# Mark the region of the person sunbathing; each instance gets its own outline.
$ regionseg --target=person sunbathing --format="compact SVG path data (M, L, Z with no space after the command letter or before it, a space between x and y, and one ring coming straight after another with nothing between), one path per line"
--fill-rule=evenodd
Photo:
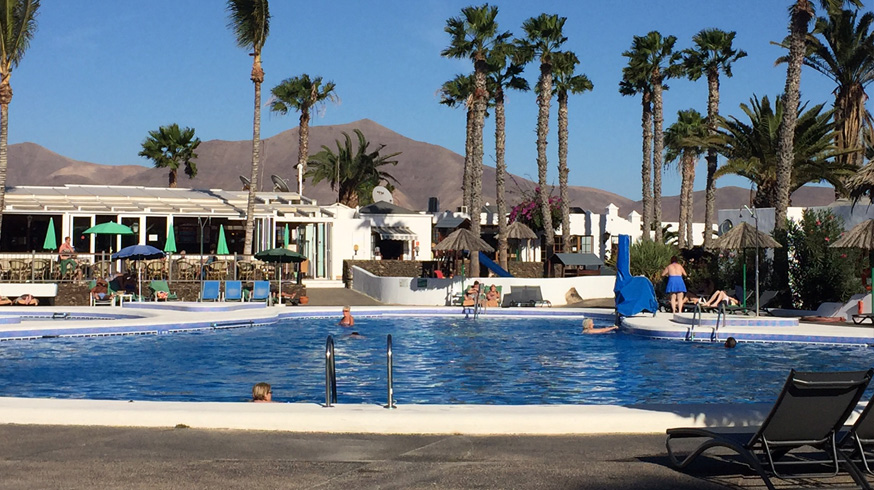
M37 306L39 303L37 298L30 294L23 294L14 300L12 304L14 305L27 306Z
M708 301L704 303L705 306L710 307L717 307L720 303L725 302L729 306L736 306L740 304L739 300L730 295L724 290L716 290L713 294Z
M0 296L0 306L10 305L14 302L12 300L5 296Z
M108 284L105 279L102 278L97 280L94 287L90 291L91 296L95 300L101 300L110 299L112 296L108 289Z
M491 307L497 307L499 303L500 298L500 294L497 290L496 285L492 284L486 294L486 306Z

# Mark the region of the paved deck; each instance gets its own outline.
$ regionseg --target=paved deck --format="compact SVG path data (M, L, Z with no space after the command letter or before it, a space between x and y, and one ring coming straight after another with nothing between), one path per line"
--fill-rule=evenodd
M732 488L765 488L761 481L738 465L728 465L719 459L705 458L688 473L676 472L667 465L663 435L563 436L543 437L509 436L490 437L409 435L405 436L200 430L183 428L149 429L0 425L0 489L73 489L114 488L137 489L276 489L538 489L547 490L622 489L649 490L653 489L704 490ZM828 480L776 482L782 488L829 488L848 481L846 477Z

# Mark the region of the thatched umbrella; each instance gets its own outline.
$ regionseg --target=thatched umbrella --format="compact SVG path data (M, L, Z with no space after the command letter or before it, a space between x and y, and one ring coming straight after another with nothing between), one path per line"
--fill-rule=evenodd
M493 247L472 232L466 229L460 228L450 234L434 247L435 250L442 251L459 251L468 250L472 252L478 252L482 251L489 252L494 251ZM462 287L464 282L464 272L462 268Z
M537 234L526 225L518 221L515 221L509 225L507 229L507 238L509 239L531 241L529 240L537 239ZM517 247L517 257L521 254L521 250Z
M736 226L715 240L711 241L711 248L724 250L737 249L745 250L749 248L753 248L757 249L756 260L756 315L758 316L759 265L758 258L758 248L782 248L782 245L770 236L762 232L743 221L740 225ZM746 263L744 260L743 273L743 303L746 307Z
M462 250L491 252L495 250L493 247L470 231L465 229L457 229L435 246L435 250L450 251L462 251Z
M874 163L869 162L858 170L853 176L847 179L846 186L849 196L855 204L863 197L874 198Z
M874 255L870 252L874 251L874 220L868 219L846 232L830 246L837 248L858 248L869 252L869 263L874 265ZM871 267L872 286L872 311L874 311L874 266Z

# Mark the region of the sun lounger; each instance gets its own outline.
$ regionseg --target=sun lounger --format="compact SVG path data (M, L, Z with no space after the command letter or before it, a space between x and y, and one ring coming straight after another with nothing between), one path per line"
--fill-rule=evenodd
M95 298L90 292L96 285L96 280L91 280L88 285L90 302L91 306L115 306L115 292L109 284L107 286L107 295L103 299Z
M509 306L525 307L546 306L552 306L550 301L542 298L540 286L520 286L512 285L511 292L506 295L504 301L504 305Z
M251 295L249 299L250 302L266 302L269 306L270 300L270 286L269 281L253 281L253 290Z
M864 324L866 321L874 324L874 314L870 313L865 313L863 314L856 314L852 315L852 319L853 323L858 324Z
M782 390L768 416L758 429L746 427L676 428L667 430L666 446L671 464L680 469L684 468L706 450L715 447L725 447L737 452L750 467L760 475L768 489L775 490L769 475L786 478L777 468L786 468L792 465L808 468L824 465L830 469L828 473L804 474L803 476L832 476L838 473L842 464L857 484L864 488L870 488L861 470L836 447L836 435L856 406L874 373L873 369L867 371L845 372L803 373L791 371ZM705 440L682 459L678 458L673 441L692 438ZM816 449L828 457L813 460L795 451L804 448ZM795 472L790 476L801 476Z
M200 300L201 302L212 301L218 301L220 296L220 281L216 280L207 280L203 282Z
M179 300L176 294L170 291L169 286L166 280L154 280L149 283L149 288L151 292L151 298L153 301L166 300Z
M226 281L225 286L224 301L242 301L242 282L238 280L236 281Z
M859 416L856 421L848 430L843 432L840 436L838 447L849 452L850 458L855 461L860 460L862 467L868 474L874 474L868 459L874 457L874 399L868 401L867 406Z

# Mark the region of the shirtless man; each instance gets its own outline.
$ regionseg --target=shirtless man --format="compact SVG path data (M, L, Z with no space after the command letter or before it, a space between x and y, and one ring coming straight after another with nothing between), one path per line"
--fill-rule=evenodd
M676 256L672 256L670 264L663 270L662 277L668 277L668 280L665 292L670 294L670 301L673 313L678 313L682 311L682 307L685 300L686 287L683 278L687 274L683 266L679 264Z

